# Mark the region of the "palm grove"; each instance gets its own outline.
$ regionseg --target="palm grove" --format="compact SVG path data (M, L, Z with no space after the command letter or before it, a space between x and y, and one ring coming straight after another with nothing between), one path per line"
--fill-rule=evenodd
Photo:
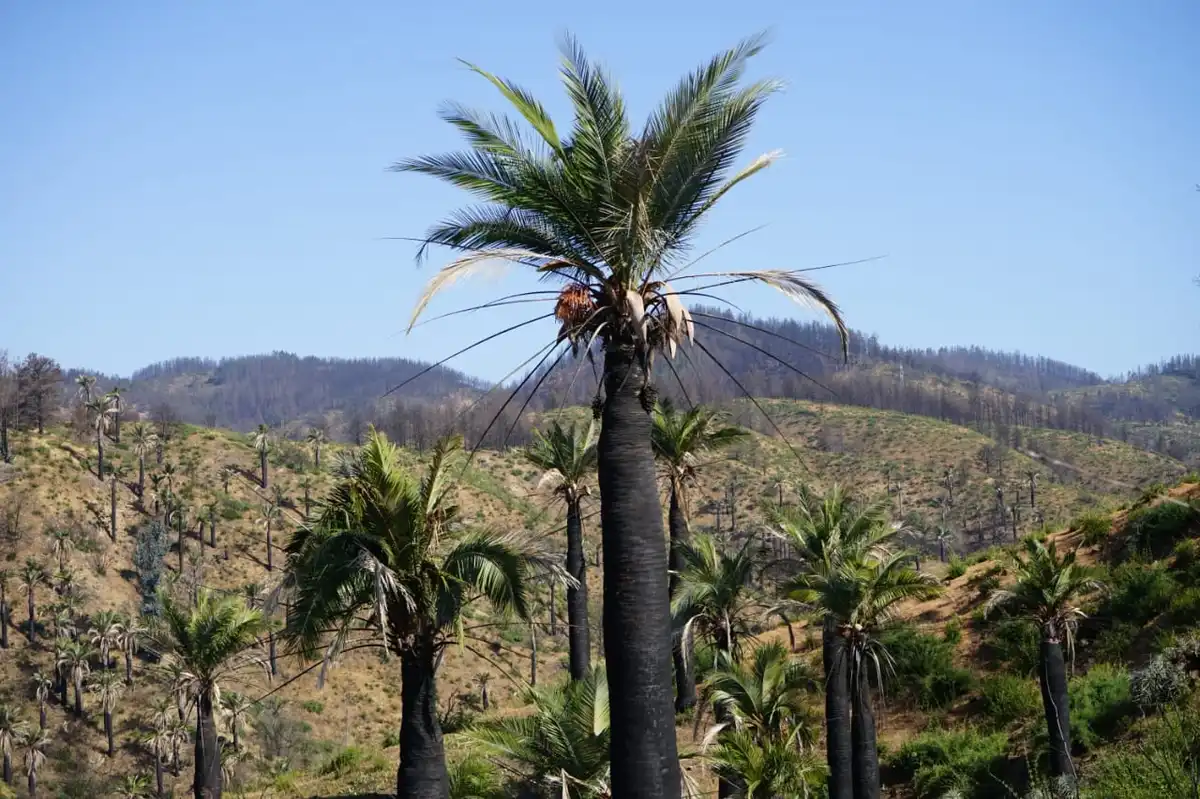
M196 799L220 797L245 716L261 703L229 690L249 673L275 674L276 640L323 670L346 653L373 648L394 661L402 692L396 795L418 799L495 795L514 786L487 786L460 763L448 763L437 689L438 668L472 607L486 606L494 618L533 621L539 585L566 586L569 685L527 688L528 715L487 719L465 732L474 745L507 763L508 782L552 796L679 797L696 789L681 767L676 721L713 717L699 756L712 770L721 796L774 797L828 794L831 799L872 799L882 788L874 709L891 672L886 632L904 603L932 598L940 588L902 545L909 531L889 518L888 506L842 492L800 490L792 504L771 507L770 544L753 536L690 534L689 489L709 461L747 434L710 409L660 400L651 376L681 353L711 356L703 339L715 328L690 314L685 301L736 283L760 283L826 311L848 344L838 306L799 270L696 272L688 255L699 223L731 189L772 164L772 153L734 169L758 113L779 84L743 81L746 64L763 46L757 37L721 54L682 80L638 132L633 131L620 93L571 40L564 47L562 77L573 112L570 131L560 131L539 102L514 84L476 68L512 104L516 120L449 106L443 117L468 140L468 151L401 161L397 170L431 175L466 190L481 201L432 228L422 247L445 246L457 254L434 278L413 315L414 324L435 293L495 259L525 267L557 287L496 297L491 303L547 304L523 325L552 319L559 327L509 401L566 357L598 368L590 423L549 421L522 452L565 511L565 546L468 521L458 507L456 482L470 457L457 437L441 439L419 469L407 466L400 448L376 431L338 464L329 489L312 498L307 479L301 515L279 487L269 495L272 430L261 425L250 441L259 469L245 474L261 495L265 585L239 593L211 591L197 572L184 582L188 541L217 550L216 510L187 504L161 434L140 420L126 430L138 474L104 468L107 442L120 443L121 392L96 395L94 380L80 377L76 405L91 428L96 476L112 483L111 537L118 538L117 495L124 485L144 515L132 558L143 598L139 614L85 613L70 573L71 537L53 538L52 556L0 574L0 627L6 649L14 595L27 601L27 646L53 648L52 665L32 683L36 726L14 704L0 706L0 743L7 783L21 754L31 797L50 741L45 707L54 702L83 718L90 691L103 718L107 753L116 751L112 713L138 676L133 661L144 648L167 689L140 744L153 754L154 786L131 775L127 793L165 793L163 767L179 768L181 744L191 744ZM1074 780L1065 659L1083 596L1100 585L1071 557L1031 540L1010 589L995 593L989 606L1033 620L1042 635L1038 679L1045 711L1052 777ZM9 460L9 422L42 433L61 380L53 361L30 355L12 381L0 380L0 453ZM769 617L808 618L820 637L821 671L756 633ZM603 640L592 641L585 528L594 492L598 498ZM331 443L316 429L307 438L317 472ZM282 570L276 570L274 536L291 527ZM824 693L824 735L812 717L813 696ZM172 540L179 558L173 579L162 578ZM52 602L48 637L37 602ZM225 494L238 473L222 471Z

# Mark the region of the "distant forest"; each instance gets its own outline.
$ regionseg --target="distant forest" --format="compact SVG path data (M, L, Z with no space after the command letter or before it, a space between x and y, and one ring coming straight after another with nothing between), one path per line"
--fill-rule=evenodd
M1049 427L1118 438L1188 461L1200 452L1200 357L1180 356L1131 372L1124 381L1107 381L1091 371L1053 359L972 347L909 349L882 345L875 336L853 332L847 361L843 361L836 329L826 324L736 315L712 308L695 307L696 341L671 360L660 356L655 364L655 384L661 393L683 402L724 403L744 396L790 398L864 406L923 415L973 427L1003 440L1020 427ZM197 424L249 430L261 423L297 431L319 424L343 440L360 437L369 424L375 424L403 443L423 447L449 428L462 429L470 440L494 446L524 442L530 433L526 412L591 403L597 391L593 365L564 356L508 386L494 387L454 370L400 358L364 359L317 358L281 353L220 359L180 358L147 366L125 379L98 374L97 391L121 387L126 409ZM64 399L75 395L75 378L86 370L48 371L45 363L24 382L31 385L56 375ZM13 363L13 376L19 375L21 363Z

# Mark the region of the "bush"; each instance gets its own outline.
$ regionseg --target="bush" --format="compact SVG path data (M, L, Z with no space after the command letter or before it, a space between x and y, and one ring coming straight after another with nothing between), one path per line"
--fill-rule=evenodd
M1112 532L1112 522L1109 516L1093 513L1078 517L1071 522L1070 528L1081 532L1081 542L1087 546L1094 546L1104 543Z
M954 662L954 647L942 639L922 633L910 626L902 626L886 632L881 641L893 660L894 692L898 695L907 698L924 710L942 709L970 690L972 681L970 672L957 667Z
M308 700L301 703L301 708L307 712L319 715L323 713L324 707L323 703L317 700Z
M889 763L897 776L911 783L914 796L918 799L940 799L956 791L965 797L1001 795L1005 787L996 775L1002 772L1008 744L1007 736L1002 733L986 735L970 730L958 731L935 731L927 732L905 742Z
M1009 674L997 674L984 679L981 686L981 711L988 721L996 727L1004 727L1035 717L1041 707L1040 691L1036 682L1027 677L1021 677Z
M377 753L366 751L356 746L351 745L336 752L321 766L319 773L323 775L331 775L342 778L352 774L377 772L388 766Z
M943 630L943 640L948 644L952 646L956 646L962 641L962 623L958 617L954 616L949 619L945 624Z
M1072 739L1075 744L1086 750L1093 750L1101 743L1112 740L1124 729L1135 706L1131 698L1131 683L1129 673L1122 668L1107 664L1095 665L1085 674L1071 680L1069 686L1070 722Z
M1189 626L1200 622L1200 587L1190 587L1177 594L1172 598L1169 609L1170 620L1172 624L1180 626Z
M948 561L948 567L946 577L947 580L951 580L956 579L966 573L967 565L962 559L955 555L951 555Z
M1036 624L1024 619L1007 619L997 623L983 642L985 653L991 658L1003 664L1008 671L1024 676L1036 672L1040 658L1040 632Z
M1123 747L1096 759L1090 764L1086 789L1083 795L1087 799L1108 799L1115 796L1124 799L1172 799L1195 796L1196 752L1200 750L1200 717L1190 712L1172 712L1144 723L1137 746Z
M1147 710L1161 708L1179 701L1187 692L1189 685L1188 675L1182 665L1173 659L1162 655L1157 655L1146 666L1133 672L1130 676L1130 697L1137 706Z
M1136 552L1147 553L1156 558L1164 557L1180 539L1184 538L1195 527L1200 515L1194 507L1185 503L1173 501L1165 501L1156 505L1142 508L1131 513L1128 517L1126 525L1126 539L1128 547Z
M1179 541L1174 548L1171 568L1177 571L1190 572L1200 561L1200 542L1190 538Z
M226 521L233 521L242 519L245 513L250 509L250 505L229 495L226 495L221 498L218 511L221 518Z
M1096 662L1123 663L1127 662L1141 628L1127 622L1115 622L1111 628L1104 630L1098 634L1089 650L1092 657Z
M1109 582L1110 592L1103 611L1115 621L1121 621L1138 626L1143 626L1156 616L1168 609L1173 596L1178 590L1178 584L1169 572L1161 565L1130 561L1113 570Z

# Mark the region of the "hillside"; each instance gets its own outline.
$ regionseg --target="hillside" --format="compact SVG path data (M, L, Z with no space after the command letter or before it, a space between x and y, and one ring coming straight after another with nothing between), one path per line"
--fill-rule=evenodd
M765 404L796 452L776 436L757 433L724 458L703 465L692 499L694 530L761 537L764 513L774 501L791 502L800 483L825 488L836 482L870 495L890 491L897 514L926 529L942 519L958 535L950 549L963 552L1011 539L1012 517L996 515L996 487L1018 508L1018 536L1066 520L1098 504L1117 504L1135 495L1134 486L1176 477L1178 464L1123 444L1052 430L1027 435L1028 452L1004 449L976 431L927 418L863 408L769 399ZM5 568L14 573L29 556L50 562L48 529L69 529L75 544L68 560L88 619L104 608L130 612L138 606L135 572L130 569L136 532L154 508L140 509L129 481L117 486L117 541L107 540L110 484L94 477L94 445L56 427L44 435L15 434L12 466L0 467L0 538L4 540ZM271 695L279 701L250 733L263 756L284 757L286 769L270 779L283 795L328 792L313 771L350 744L377 755L337 791L385 788L390 782L400 695L394 666L366 653L350 653L318 691L314 666L281 654L274 681L255 678L232 687L249 696ZM247 584L271 585L258 510L267 499L256 482L257 458L247 437L229 431L181 425L166 448L165 462L176 465L177 490L193 514L210 502L218 507L215 548L204 544L193 533L185 538L182 575L175 538L164 560L178 592L198 583L219 590L242 591ZM148 728L151 709L165 689L145 655L135 666L139 678L116 712L122 743L116 760L106 758L95 712L80 724L52 702L51 727L63 731L51 753L51 769L45 780L64 794L83 796L110 778L146 767L148 754L133 733ZM479 674L489 673L491 700L502 714L518 708L530 667L530 630L472 611L463 648L450 647L439 672L441 703L448 722L479 713ZM514 452L480 451L462 476L459 493L465 522L530 532L552 552L561 547L560 510L536 488L540 476ZM311 479L310 495L320 497L342 445L328 445L322 455L325 470L313 471L310 455L296 443L280 440L271 454L271 482L288 499L283 529L275 528L277 547L305 513L301 477ZM14 625L12 646L0 666L0 696L27 706L31 673L50 670L51 649L26 642L23 600L9 583ZM565 670L566 642L561 630L551 635L550 589L542 586L538 604L538 679L553 682ZM107 445L107 461L131 468L136 481L136 464L127 441ZM37 597L42 634L49 633L54 592L41 588ZM599 539L591 508L584 527L588 553L594 553ZM247 762L237 779L262 784L262 770ZM738 419L761 429L750 404L736 407ZM928 537L910 541L933 559L938 546ZM1035 508L1028 504L1027 473L1037 474ZM593 587L591 617L598 626L600 591ZM226 492L221 486L223 466L237 470ZM886 722L883 735L894 739L900 718ZM176 793L186 792L187 768L174 783ZM1048 466L1040 448L1071 468ZM685 747L695 746L690 729L680 728ZM85 765L72 759L82 745L89 753ZM599 587L603 570L593 567L592 586ZM410 451L405 457L416 466L421 455Z

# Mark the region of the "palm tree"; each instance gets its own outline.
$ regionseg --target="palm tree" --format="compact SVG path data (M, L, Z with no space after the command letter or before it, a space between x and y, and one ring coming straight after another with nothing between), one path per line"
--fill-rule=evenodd
M49 745L51 740L44 730L36 733L29 733L22 738L21 743L25 751L24 756L24 762L28 780L27 785L29 799L36 799L37 793L37 771L44 763L46 757L44 751Z
M780 85L772 80L739 86L748 60L762 49L764 40L757 36L722 54L680 82L638 134L632 131L623 99L608 76L590 62L573 39L566 42L562 74L575 116L570 134L562 139L543 106L521 88L477 68L510 102L534 133L523 136L516 121L450 106L443 117L467 136L468 152L410 159L394 168L434 176L467 190L485 204L464 210L428 231L421 254L432 245L452 247L462 256L438 272L416 306L413 324L436 292L492 261L515 262L564 285L557 295L544 294L561 326L556 340L581 357L602 345L604 399L594 404L602 419L598 458L605 569L604 623L608 674L613 682L613 794L649 797L678 796L679 782L671 696L671 649L667 559L655 483L649 414L657 396L650 382L654 356L690 342L707 351L694 329L709 325L695 321L668 280L716 279L718 283L759 281L824 308L846 336L836 304L797 271L768 270L715 275L681 274L692 265L684 259L700 221L730 189L770 165L775 156L762 156L736 174L729 174L763 103ZM716 287L702 282L692 293ZM555 356L551 344L541 363Z
M115 754L112 715L125 689L125 684L117 672L109 670L100 672L91 682L90 689L98 695L103 714L105 734L107 741L107 754L110 758Z
M26 594L28 617L28 636L31 645L36 644L36 618L35 597L37 588L46 583L46 573L44 567L32 558L28 558L19 573L18 579Z
M229 494L229 484L233 478L237 476L237 469L227 465L221 467L218 473L219 478L222 484L222 489L224 493Z
M255 644L268 628L268 622L259 611L247 608L241 599L233 596L219 597L202 588L198 592L195 606L184 609L168 597L163 597L164 651L184 666L195 697L196 710L194 799L220 799L223 784L220 752L215 722L214 703L219 696L219 683L250 667L264 665L262 658L254 650Z
M540 485L551 485L555 494L563 500L567 513L567 541L566 568L573 581L567 588L567 603L570 675L572 680L581 680L590 676L590 628L588 616L588 596L580 505L583 497L590 495L590 488L586 483L594 471L597 457L594 434L594 421L582 429L574 424L565 429L554 420L545 431L535 431L533 443L523 450L525 460L544 472Z
M167 490L165 477L159 473L151 473L149 477L151 488L151 492L154 501L153 510L153 515L158 517L160 509L160 504L165 504L165 499L170 496L169 488Z
M139 624L136 619L131 619L125 623L122 629L118 643L124 657L125 667L125 683L132 685L133 681L133 658L138 652L141 644L148 633L147 629Z
M220 705L222 710L228 717L228 724L232 739L234 749L240 749L240 732L244 728L246 715L255 708L256 704L248 697L233 691L224 691L220 697Z
M1024 473L1029 486L1030 506L1032 508L1036 508L1036 488L1038 477L1038 473L1033 469L1025 471Z
M307 523L311 514L311 490L315 487L315 483L311 475L304 474L298 482L299 487L303 493L304 511L304 518Z
M251 581L243 586L242 593L247 607L260 610L266 618L270 619L274 616L275 602L272 593L267 591L263 585ZM277 674L277 662L276 641L273 628L269 628L267 633L269 674L273 677Z
M174 494L174 481L178 471L177 466L172 462L169 461L161 465L161 472L165 484L166 490L168 494Z
M47 726L47 702L53 687L53 680L39 671L35 673L31 679L34 686L35 701L37 701L39 713L39 729L45 730Z
M6 704L0 704L0 754L3 760L3 779L5 784L12 785L12 754L14 748L29 731L28 724L22 720L14 707Z
M200 510L200 517L202 520L206 518L209 525L209 544L210 548L215 549L217 545L216 540L216 530L215 526L218 509L218 504L215 502L208 502L203 505Z
M92 422L96 436L97 458L97 476L103 479L104 473L103 442L104 435L107 431L111 413L111 409L107 401L101 398L97 398L87 403L86 408L92 415Z
M273 525L278 523L282 518L282 511L279 505L275 503L264 503L260 510L260 523L265 528L267 557L266 566L268 572L273 571L273 538L272 531Z
M807 751L799 751L791 741L772 738L760 739L747 730L732 730L720 736L715 747L706 752L706 756L718 778L725 782L736 782L742 786L739 796L749 799L775 799L782 797L801 799L816 795L825 770L817 758Z
M529 691L528 698L533 708L532 714L490 719L477 724L466 733L490 755L502 757L521 773L525 783L531 786L550 785L553 796L580 799L608 796L610 732L608 683L603 669L597 668L583 680Z
M252 446L259 455L260 463L260 484L263 489L268 488L268 456L271 444L271 437L270 428L265 424L260 423L253 437Z
M699 455L725 447L747 435L744 429L722 425L720 415L713 409L697 406L686 412L677 411L669 401L664 399L656 406L653 416L652 443L655 455L663 466L667 476L670 493L668 524L671 546L669 559L670 577L669 591L674 597L684 561L679 550L689 539L687 498L686 489L695 479ZM695 676L689 666L690 653L685 651L686 643L682 637L674 641L673 653L676 693L675 712L683 712L696 703Z
M88 634L91 644L98 648L103 669L108 669L112 668L111 651L114 646L119 646L124 626L124 620L120 613L109 610L98 612L93 619Z
M398 449L374 429L345 476L335 485L314 525L298 530L288 547L287 582L295 588L295 600L289 607L287 634L296 649L310 657L321 651L327 630L338 630L331 650L335 654L364 611L385 652L398 654L401 662L402 711L397 796L403 799L444 799L448 783L441 728L436 703L436 661L467 603L485 597L496 609L528 618L525 576L533 564L506 539L490 533L467 533L451 538L449 527L458 514L451 474L462 439L444 439L435 446L425 477L415 481L400 468Z
M117 499L118 487L121 482L128 477L129 469L122 463L115 463L110 468L110 537L113 542L117 542L117 524L118 520L117 511L118 504Z
M109 406L113 422L113 441L118 444L120 443L120 420L123 409L122 398L122 389L118 386L114 386L105 396L105 400Z
M122 799L144 799L150 794L150 780L143 774L126 774L117 784L114 792Z
M481 672L475 675L475 680L478 684L480 688L480 694L482 710L486 713L490 708L490 700L488 688L491 679L491 675L486 672Z
M822 496L803 488L795 506L780 510L776 531L794 555L781 564L790 572L781 584L782 595L801 608L816 608L822 620L822 654L825 682L825 717L829 799L851 799L854 795L850 673L847 640L839 631L839 623L832 605L836 574L843 560L856 560L881 551L896 531L888 522L888 500L857 504L852 496L835 486Z
M1074 550L1059 557L1055 543L1047 544L1028 536L1023 542L1022 551L1014 556L1014 572L1016 580L1012 588L994 591L985 606L985 617L1000 608L1013 616L1029 619L1037 624L1041 631L1039 678L1050 745L1050 769L1053 777L1073 780L1077 777L1070 753L1071 749L1066 661L1074 656L1074 633L1079 621L1086 616L1079 606L1080 598L1104 587L1092 570L1076 562Z
M74 690L74 712L77 718L82 718L84 710L82 697L85 678L90 674L91 668L90 661L95 652L86 642L75 640L66 640L62 644L56 665L64 676L69 677Z
M49 530L51 554L55 557L60 572L67 571L67 562L74 549L74 541L71 529L65 526L56 526Z
M9 638L8 633L10 622L11 610L7 598L7 589L11 574L8 569L0 569L0 649L9 649Z
M92 402L92 391L96 383L96 377L82 374L77 376L75 382L78 387L77 394L77 398L82 404L87 405Z
M313 427L307 433L306 440L313 452L315 469L319 471L321 468L321 449L327 439L325 432L321 428Z
M816 738L809 722L808 694L818 688L820 681L805 663L792 659L783 644L773 642L758 646L746 666L721 657L717 669L706 678L706 687L714 705L723 708L726 720L709 737L726 729L746 730L758 741L783 741L792 746L809 746Z
M953 532L950 528L943 525L938 525L934 531L933 540L937 543L939 551L939 560L944 563L947 559L947 544L951 543L955 540L955 536Z

